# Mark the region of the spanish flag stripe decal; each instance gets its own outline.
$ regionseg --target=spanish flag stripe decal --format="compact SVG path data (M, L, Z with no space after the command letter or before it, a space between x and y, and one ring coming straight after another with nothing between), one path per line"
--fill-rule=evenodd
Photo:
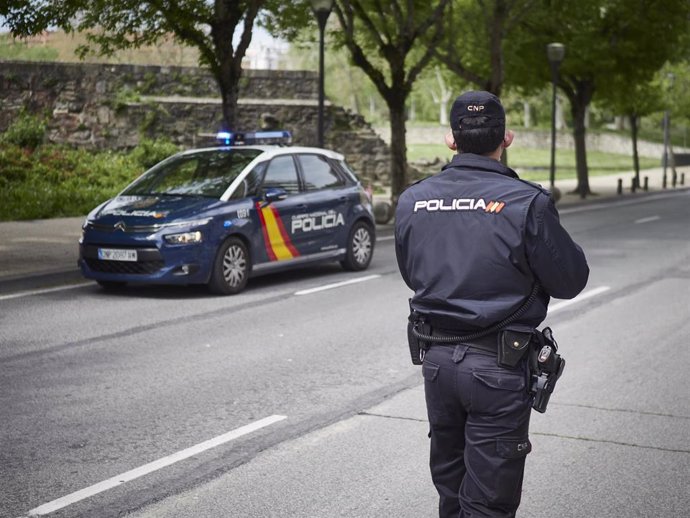
M261 208L257 202L256 208L261 222L264 239L268 256L271 261L291 259L300 255L293 245L282 223L282 221L276 209L272 206Z
M259 217L265 245L267 254L270 261L274 261L277 259L270 245L269 237L267 232L266 223L263 213L263 209L261 208L260 203L256 202L256 209Z
M276 223L284 244L289 251L292 257L297 257L300 255L292 243L290 238L276 209L272 206L268 207L272 210Z
M504 208L505 204L505 202L493 201L494 200L490 201L489 201L487 205L486 204L485 212L490 213L498 213Z

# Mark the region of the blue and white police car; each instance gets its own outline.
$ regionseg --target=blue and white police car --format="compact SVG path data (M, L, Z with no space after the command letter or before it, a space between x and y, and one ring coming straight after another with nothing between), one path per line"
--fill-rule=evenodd
M321 261L339 261L346 270L363 270L369 266L375 246L375 226L370 197L341 154L324 149L275 145L274 141L290 141L288 132L256 132L252 133L219 134L221 146L180 152L157 164L128 186L117 196L94 209L86 218L80 243L79 265L84 276L109 289L133 282L168 284L207 284L213 293L234 294L244 289L250 277Z

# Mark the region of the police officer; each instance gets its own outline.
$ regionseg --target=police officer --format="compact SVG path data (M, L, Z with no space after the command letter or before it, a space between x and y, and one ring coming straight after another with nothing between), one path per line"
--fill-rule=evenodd
M460 337L479 333L514 315L520 315L510 328L532 331L545 319L550 296L566 299L576 296L586 285L589 271L584 254L561 225L553 202L547 190L520 179L514 171L499 162L504 149L510 146L515 135L505 128L505 112L498 98L485 91L469 91L455 99L450 116L451 131L445 141L457 154L439 173L410 186L400 195L395 218L396 258L405 283L415 292L410 301L412 311L423 316L431 336ZM430 343L422 364L430 432L430 464L432 480L439 494L440 517L514 517L520 501L525 459L531 448L528 431L531 403L528 360L522 357L514 367L500 366L497 361L500 333L495 332L472 340L458 340L453 343Z

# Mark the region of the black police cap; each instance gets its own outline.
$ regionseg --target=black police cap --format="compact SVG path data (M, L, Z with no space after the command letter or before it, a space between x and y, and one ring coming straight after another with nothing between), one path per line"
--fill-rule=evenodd
M505 126L505 113L499 99L494 95L485 91L468 91L457 97L452 106L450 114L450 124L453 131L461 130L462 126L462 121L471 118L485 117L485 121L480 125L472 125L472 128Z

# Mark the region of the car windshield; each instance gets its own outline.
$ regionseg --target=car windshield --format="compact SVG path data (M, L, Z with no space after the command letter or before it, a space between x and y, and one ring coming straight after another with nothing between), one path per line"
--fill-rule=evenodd
M219 198L250 162L263 151L252 149L224 148L184 154L164 161L154 167L123 191L122 195L163 195L196 196Z

